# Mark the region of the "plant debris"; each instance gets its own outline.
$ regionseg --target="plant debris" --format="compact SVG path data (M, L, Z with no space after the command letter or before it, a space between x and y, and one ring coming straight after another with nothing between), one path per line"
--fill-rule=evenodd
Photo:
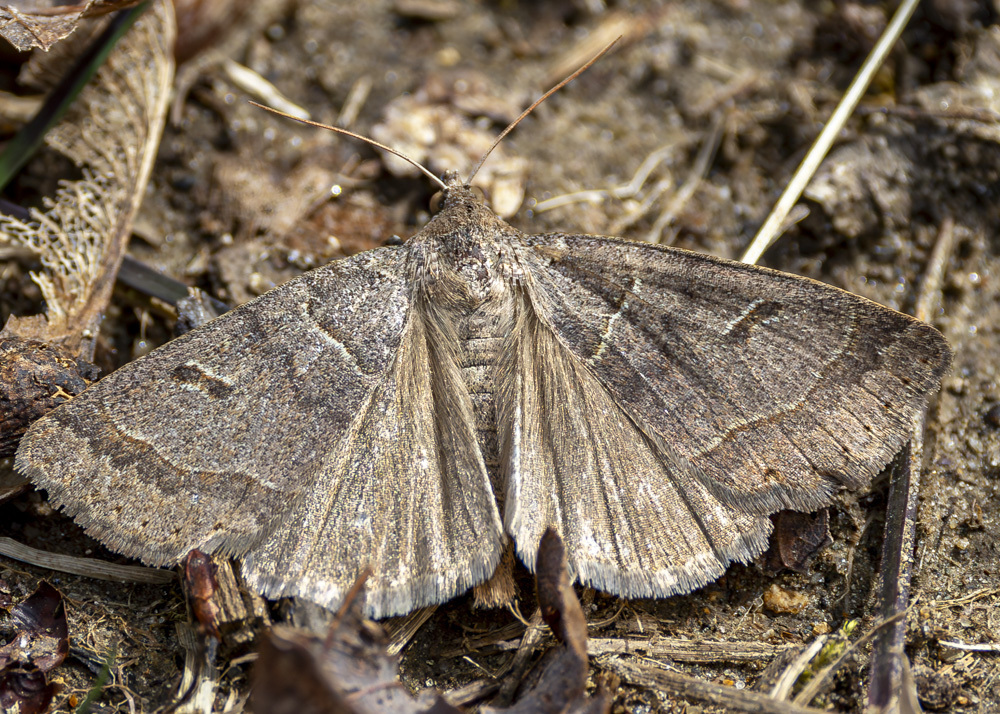
M398 680L398 657L388 655L389 640L383 627L363 619L359 598L361 580L337 617L325 639L286 627L275 627L263 637L255 670L252 702L256 710L277 714L301 712L338 712L358 714L385 712L395 714L460 714L461 710L447 703L436 690L424 689L413 695ZM540 610L560 645L546 655L535 669L534 682L511 707L485 707L490 714L597 714L610 712L611 694L601 687L593 698L587 694L588 667L586 619L567 576L563 543L551 527L541 539L536 566L536 580Z
M141 0L87 0L82 4L69 4L55 0L35 0L31 2L19 2L0 5L0 35L22 52L36 47L46 51L75 31L83 18L98 16L137 5Z
M61 593L46 582L42 582L35 592L12 609L5 627L12 629L12 634L0 650L0 711L27 714L47 711L58 687L47 680L47 674L62 663L69 651L68 627Z

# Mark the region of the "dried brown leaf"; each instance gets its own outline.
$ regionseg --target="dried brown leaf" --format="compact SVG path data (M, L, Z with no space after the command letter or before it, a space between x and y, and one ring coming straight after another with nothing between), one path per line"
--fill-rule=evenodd
M110 297L115 275L124 254L133 220L144 192L161 134L174 72L173 55L174 26L171 3L158 0L123 38L91 84L86 87L63 122L48 135L47 142L83 168L83 180L62 183L54 198L46 200L43 211L35 210L27 221L0 215L0 242L26 247L39 256L44 271L33 275L47 303L46 317L12 318L3 332L59 344L89 359L101 317Z
M217 578L217 567L212 557L196 549L189 553L183 562L183 587L193 614L203 631L217 639L222 639L218 627L219 613L219 606L215 598L219 586Z
M807 572L809 563L816 555L833 542L829 530L829 517L826 508L816 512L807 514L788 510L778 512L771 517L774 527L771 540L771 546L763 558L768 567L775 571L785 568L802 573Z
M10 614L10 620L16 634L12 640L0 648L0 671L19 665L33 665L43 672L51 671L64 660L68 652L68 627L62 597L59 591L46 582L42 582L34 593L13 608Z
M415 698L398 680L398 658L387 653L388 640L382 627L361 617L361 600L357 597L338 620L326 640L286 627L274 627L262 641L255 670L252 700L255 711L296 714L308 713L371 714L386 712L393 714L459 714L459 710L445 703L435 691L425 690Z
M18 714L41 714L48 711L52 700L57 690L56 685L47 681L45 674L35 667L13 667L0 671L0 712L18 712Z
M32 0L28 2L10 2L0 5L0 34L20 51L27 51L36 47L46 51L76 30L81 18L104 14L137 5L140 0L90 0L80 3L67 5L56 0Z

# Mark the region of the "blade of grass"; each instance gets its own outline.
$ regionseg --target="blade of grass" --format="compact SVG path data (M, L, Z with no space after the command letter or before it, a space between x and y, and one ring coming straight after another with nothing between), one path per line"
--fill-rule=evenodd
M116 647L112 646L105 659L105 661L93 685L75 710L75 714L88 714L93 704L101 695L111 676L111 669L116 658Z
M794 174L769 215L741 259L744 263L755 264L766 249L776 240L787 217L818 168L845 123L867 89L872 79L905 27L920 0L904 0L867 58L825 126Z
M39 148L51 127L58 123L84 86L92 79L118 41L150 5L148 1L133 8L118 13L103 31L79 58L74 66L50 93L36 115L19 130L0 157L0 190L4 189Z

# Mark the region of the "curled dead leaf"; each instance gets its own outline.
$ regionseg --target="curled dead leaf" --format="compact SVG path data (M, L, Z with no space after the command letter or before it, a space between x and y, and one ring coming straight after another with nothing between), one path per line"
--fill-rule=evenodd
M36 254L43 269L32 276L43 292L47 308L45 317L11 318L2 333L59 344L71 352L90 360L100 319L110 297L116 271L124 255L134 216L142 198L162 132L173 74L173 19L171 3L157 0L114 49L92 83L85 88L65 118L46 138L48 144L76 162L83 170L83 179L63 183L55 196L45 201L42 210L33 210L27 219L0 215L0 245L17 246Z

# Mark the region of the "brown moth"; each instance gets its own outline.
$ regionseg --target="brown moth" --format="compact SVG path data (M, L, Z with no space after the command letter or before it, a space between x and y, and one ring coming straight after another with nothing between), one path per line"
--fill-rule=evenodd
M951 361L950 347L933 327L860 297L809 279L677 249L590 235L526 235L495 216L454 173L444 176L442 209L418 234L401 246L379 248L311 271L128 364L31 426L18 451L15 464L90 533L113 549L155 565L174 565L193 549L237 556L249 584L267 597L298 596L336 608L361 572L370 567L365 610L378 618L446 600L491 577L509 538L530 568L543 532L553 526L564 541L569 569L577 581L626 597L663 597L692 590L720 576L732 561L747 562L764 549L771 526L768 515L782 508L810 510L823 506L840 487L863 487L893 457Z

